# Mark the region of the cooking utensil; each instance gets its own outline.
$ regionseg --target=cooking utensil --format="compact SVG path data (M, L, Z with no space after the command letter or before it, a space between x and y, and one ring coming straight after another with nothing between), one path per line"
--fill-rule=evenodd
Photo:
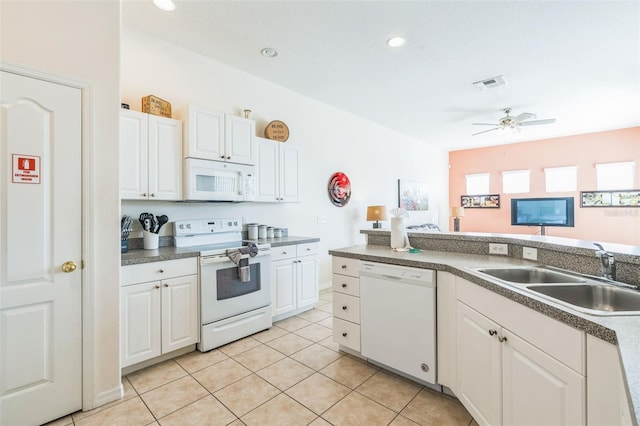
M126 215L123 215L121 219L121 240L126 240L128 237L132 229L132 218Z
M169 220L168 216L164 215L160 215L162 216L156 216L157 222L157 229L156 233L158 233L162 226L166 224Z

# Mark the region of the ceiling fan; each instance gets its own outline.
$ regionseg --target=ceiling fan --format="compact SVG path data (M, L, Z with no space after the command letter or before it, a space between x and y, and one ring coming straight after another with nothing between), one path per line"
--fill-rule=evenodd
M526 120L535 119L537 115L530 113L522 113L516 116L510 116L511 108L502 109L506 115L499 120L497 124L483 123L472 123L472 125L478 125L495 126L495 128L471 134L473 136L496 130L509 130L514 133L520 132L520 126L538 125L554 123L557 119L547 119L526 121Z

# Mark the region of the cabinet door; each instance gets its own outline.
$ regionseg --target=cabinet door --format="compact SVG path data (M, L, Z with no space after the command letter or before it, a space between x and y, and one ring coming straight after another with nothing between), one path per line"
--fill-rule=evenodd
M457 302L457 352L456 361L457 381L456 394L460 400L476 421L481 425L502 425L502 365L499 339L501 329L497 324L461 302Z
M292 311L296 309L296 273L294 260L288 259L279 261L271 261L272 269L271 273L272 281L272 295L273 317Z
M231 115L225 115L225 147L226 155L225 160L235 163L254 165L256 161L255 144L255 123L254 121Z
M584 377L504 328L503 335L506 339L502 344L503 366L503 421L505 425L578 425L585 424L585 388Z
M162 353L170 352L198 342L199 329L198 298L198 284L197 275L190 275L162 281Z
M224 161L225 157L225 139L224 135L225 117L224 113L213 111L190 105L188 108L188 121L186 128L184 144L184 157Z
M297 307L300 308L317 303L319 298L318 281L319 280L318 275L317 256L307 256L297 259Z
M279 194L278 181L279 177L278 164L278 148L279 142L263 138L256 138L257 156L257 165L256 169L257 177L257 182L256 201L262 201L273 202L278 200Z
M449 387L452 391L456 392L456 334L456 310L457 306L456 295L456 278L453 274L442 271L437 271L437 307L436 311L437 315L437 342L438 362L437 366L438 370L437 378L439 384Z
M148 199L148 114L141 113L136 111L126 110L121 110L120 114L119 155L120 193L121 199Z
M299 181L299 150L297 146L289 144L280 144L279 150L279 176L280 198L281 201L290 202L298 202L300 198Z
M182 200L182 121L149 115L149 198L157 200Z
M121 368L161 355L160 328L161 324L160 299L161 301L160 281L121 287Z

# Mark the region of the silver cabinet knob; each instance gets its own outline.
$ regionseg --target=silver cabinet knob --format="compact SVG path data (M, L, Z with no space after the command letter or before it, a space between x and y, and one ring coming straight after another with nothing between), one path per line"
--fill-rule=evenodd
M346 311L348 307L345 305L341 307L343 308L342 309Z
M158 285L153 286L157 289L158 289L161 287Z
M347 337L347 333L345 332L343 332L342 335L343 337Z
M347 284L346 283L342 283L341 287L342 285L342 288L346 288L347 286Z

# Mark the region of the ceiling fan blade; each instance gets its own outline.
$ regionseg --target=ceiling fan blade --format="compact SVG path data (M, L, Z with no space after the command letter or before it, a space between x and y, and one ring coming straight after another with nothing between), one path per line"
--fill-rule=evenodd
M499 129L499 127L495 127L495 128L487 130L472 134L472 136L478 135L484 133L494 131Z
M518 123L531 118L535 118L536 116L535 114L529 113L522 113L515 117L514 117L511 119L512 123Z
M557 120L555 119L544 119L540 120L528 121L519 123L520 126L539 125L546 124L550 124L555 122Z
M496 124L494 123L472 123L472 125L483 125L496 126Z

